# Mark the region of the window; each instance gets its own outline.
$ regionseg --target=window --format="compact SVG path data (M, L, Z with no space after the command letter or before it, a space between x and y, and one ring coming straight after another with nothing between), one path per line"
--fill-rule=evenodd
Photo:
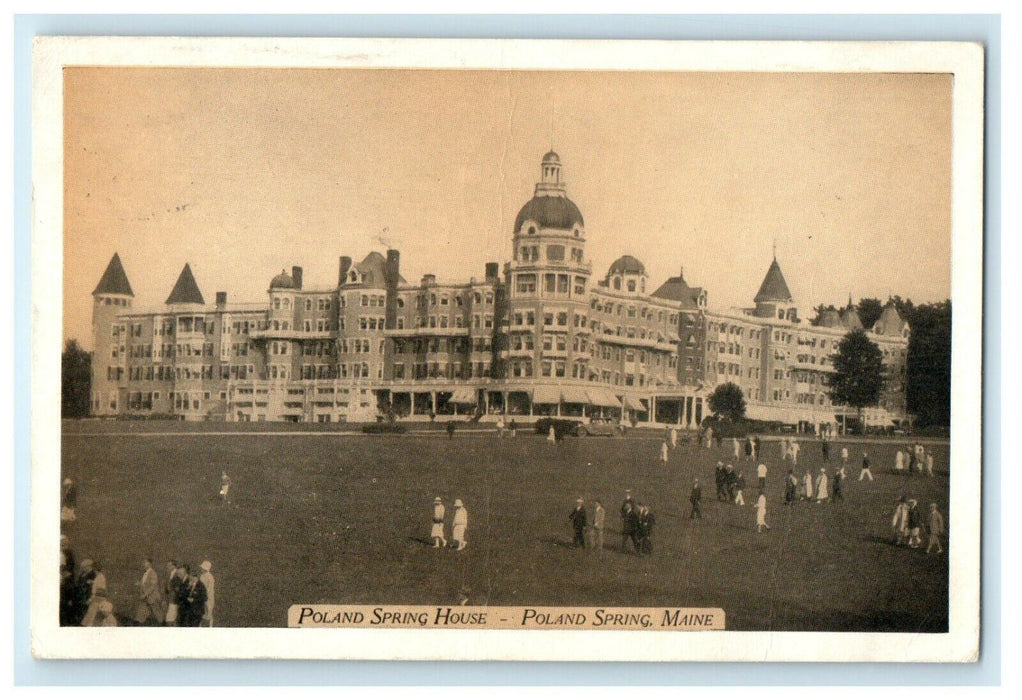
M532 274L519 274L517 277L517 292L520 294L535 294L536 290L536 275Z
M546 248L547 254L547 258L549 261L560 262L564 261L565 257L565 247L562 245L548 245Z

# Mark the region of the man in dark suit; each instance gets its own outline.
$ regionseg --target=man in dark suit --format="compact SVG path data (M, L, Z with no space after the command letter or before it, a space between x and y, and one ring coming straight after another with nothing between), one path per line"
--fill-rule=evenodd
M75 596L73 614L70 619L70 624L75 625L80 625L85 617L93 592L93 584L97 576L97 572L93 567L93 562L90 558L82 561L82 569L78 576L75 585Z
M569 517L574 533L574 537L573 544L578 547L584 549L585 545L585 540L584 535L587 522L587 518L584 506L584 502L582 498L577 498L574 510L570 513Z
M191 574L189 566L185 565L181 567L187 577L179 592L179 612L180 626L187 627L198 627L205 612L207 596L205 587L196 575Z
M652 555L652 550L651 538L653 526L655 525L655 518L648 506L643 505L638 509L637 524L637 549L640 555Z
M701 488L698 479L695 479L690 495L691 509L689 519L697 518L701 519Z
M633 539L634 527L634 510L635 506L631 495L631 491L628 490L620 509L622 542L621 545L622 552L626 551L626 546L628 541Z

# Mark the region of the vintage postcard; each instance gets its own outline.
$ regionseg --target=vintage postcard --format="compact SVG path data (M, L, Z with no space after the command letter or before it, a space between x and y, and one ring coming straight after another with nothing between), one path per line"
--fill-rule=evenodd
M787 43L87 38L39 38L34 63L32 643L38 657L814 661L974 661L979 653L983 48L955 43Z

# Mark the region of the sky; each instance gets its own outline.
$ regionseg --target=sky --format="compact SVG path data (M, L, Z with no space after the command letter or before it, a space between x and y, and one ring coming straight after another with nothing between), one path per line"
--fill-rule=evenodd
M774 252L804 316L818 303L841 305L850 297L901 295L921 304L950 297L951 76L938 74L831 74L430 70L77 67L65 69L64 334L91 349L91 294L114 252L119 253L135 294L135 308L160 307L187 261L208 303L222 290L232 302L266 302L269 280L283 269L302 266L306 287L335 287L341 254L359 260L373 250L400 249L402 275L411 282L433 272L441 281L483 277L485 262L510 260L513 221L539 179L541 157L552 147L560 154L568 195L582 210L594 279L603 277L612 260L627 253L645 262L652 290L683 268L688 284L707 288L711 308L750 306Z

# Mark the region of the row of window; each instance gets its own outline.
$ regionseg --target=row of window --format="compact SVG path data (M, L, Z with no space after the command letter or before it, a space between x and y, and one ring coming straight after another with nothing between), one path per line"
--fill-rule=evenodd
M434 378L457 379L488 378L491 372L491 364L486 362L470 362L466 363L458 362L443 363L439 362L422 362L412 363L406 367L405 363L398 362L393 364L393 376L394 380L411 379L425 379Z
M583 296L586 292L586 278L581 276L575 276L572 286L572 275L549 273L538 275L534 273L520 273L515 276L514 288L519 296L534 296L540 288L538 283L542 282L542 291L544 295L551 296L557 295L562 296L569 296L569 291L576 296Z
M604 302L597 298L593 298L590 303L590 308L597 312L621 317L638 318L663 324L666 318L672 328L678 324L679 317L678 313L671 313L660 310L655 311L645 306L626 305L609 301Z

